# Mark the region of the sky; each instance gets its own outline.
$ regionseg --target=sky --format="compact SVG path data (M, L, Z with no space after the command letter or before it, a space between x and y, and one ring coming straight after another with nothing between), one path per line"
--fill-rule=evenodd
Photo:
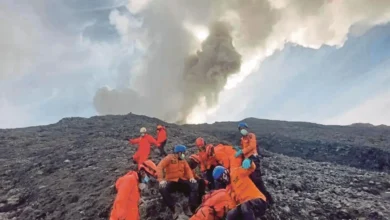
M172 122L196 123L239 120L248 117L345 125L359 122L390 125L390 35L390 1L378 0L373 4L367 0L310 1L302 0L252 1L237 5L236 0L216 1L205 1L173 0L169 2L158 0L139 1L135 0L56 0L16 1L6 0L0 3L0 128L13 128L51 124L65 117L90 117L95 115L136 113L160 118Z

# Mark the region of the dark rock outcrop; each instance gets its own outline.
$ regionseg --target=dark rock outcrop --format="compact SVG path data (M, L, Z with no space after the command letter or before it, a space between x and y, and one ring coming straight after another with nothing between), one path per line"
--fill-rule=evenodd
M216 123L211 125L188 125L180 126L165 123L157 119L130 114L125 116L115 116L93 117L88 119L78 118L67 118L53 125L16 129L0 130L0 219L22 219L41 220L48 219L90 220L107 219L115 196L114 182L117 178L135 167L129 160L137 148L128 144L127 139L137 136L140 126L146 126L154 135L154 129L157 123L162 123L168 126L169 141L166 148L169 153L175 144L181 143L189 146L189 154L195 152L193 144L197 136L203 136L210 144L223 140L235 143L239 138L235 122ZM257 135L262 148L264 177L267 186L276 199L277 204L269 210L264 219L390 219L390 203L389 146L390 128L383 126L378 127L354 126L326 126L307 123L284 122L254 119L246 120ZM143 219L170 219L170 213L162 203L157 188L157 182L142 191L144 201L140 206ZM156 152L152 152L152 160L157 163L161 159ZM175 196L182 206L187 201L180 195Z

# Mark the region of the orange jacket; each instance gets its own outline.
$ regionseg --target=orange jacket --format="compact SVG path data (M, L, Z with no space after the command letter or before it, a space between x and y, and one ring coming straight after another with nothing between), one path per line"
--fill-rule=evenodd
M256 136L254 133L250 133L246 136L241 137L241 145L244 157L247 158L253 155L257 155L258 154L257 149L257 145Z
M167 181L171 181L176 182L180 179L187 180L194 178L192 171L188 164L186 160L179 160L176 155L172 154L169 154L164 158L160 161L157 167L157 177L158 181L165 179ZM165 171L165 178L164 178L163 171Z
M148 159L150 152L151 143L152 144L158 146L160 146L159 145L155 139L150 135L148 134L143 135L145 136L141 136L137 138L129 140L129 143L132 144L139 144L137 145L139 146L137 151L132 158L138 162L138 164L142 164L144 161Z
M157 130L157 142L160 143L161 143L167 140L167 135L165 127L163 127L159 130Z
M230 193L228 190L224 189L219 189L205 195L204 195L202 203L197 211L190 219L191 220L208 220L221 219L226 215L229 210L233 209L236 205L235 201L233 200L229 194Z
M242 157L235 157L236 150L231 146L220 144L215 147L214 148L214 157L219 164L223 166L227 169L238 167L239 167L242 165L242 161L243 161Z
M136 171L131 171L126 174L118 179L115 184L117 192L117 194L114 201L112 210L110 216L110 220L140 220L138 204L140 197L140 193L138 187L138 175Z
M200 152L198 154L200 158L200 171L203 172L211 168L211 166L216 166L217 164L217 162L214 157L212 157L208 156L206 152L204 151Z
M258 190L256 186L252 181L249 176L255 169L256 167L254 163L252 161L251 167L247 170L244 169L240 167L234 168L230 170L230 180L231 182L227 189L231 189L233 193L231 195L236 202L237 204L241 204L245 202L250 200L259 198L263 200L264 201L266 201L266 198L263 193Z

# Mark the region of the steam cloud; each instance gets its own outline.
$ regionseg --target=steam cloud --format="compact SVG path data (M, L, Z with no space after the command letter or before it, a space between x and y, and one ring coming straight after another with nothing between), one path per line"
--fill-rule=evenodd
M128 90L115 90L102 89L97 92L94 101L97 111L101 114L124 114L128 112L136 112L175 122L185 122L192 110L198 103L200 98L204 97L208 108L215 107L218 102L218 95L225 88L232 88L255 70L264 58L273 54L275 50L282 49L285 43L289 42L316 49L323 45L342 46L349 33L361 34L373 26L386 23L390 20L390 0L378 0L374 2L367 0L218 0L213 1L205 0L176 0L166 1L160 0L146 1L141 5L132 0L129 4L129 11L135 12L144 18L142 28L134 30L129 27L128 22L123 22L124 16L117 11L111 13L110 19L124 38L135 42L147 52L140 65L127 73L137 77L131 79ZM193 33L197 31L197 26L209 26L209 36L201 45Z

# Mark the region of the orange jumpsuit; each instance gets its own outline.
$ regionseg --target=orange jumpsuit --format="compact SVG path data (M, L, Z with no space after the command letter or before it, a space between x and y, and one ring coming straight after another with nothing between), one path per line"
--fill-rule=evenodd
M157 142L160 143L161 143L167 140L167 135L166 130L163 126L161 129L157 131Z
M169 154L164 158L160 161L157 167L157 178L159 182L163 180L164 179L168 182L169 181L176 182L180 179L184 180L188 180L192 178L194 178L193 173L186 160L179 160L175 155L171 154ZM165 179L163 175L163 174L163 170L165 170Z
M200 158L200 171L203 172L204 172L212 167L217 165L217 163L214 157L212 157L208 156L206 152L204 151L200 152L198 154Z
M136 171L131 171L126 174L118 179L115 184L117 193L110 216L110 220L140 220L140 217L139 213L138 204L140 197L140 193L138 187L138 175Z
M228 185L228 188L232 190L233 199L235 200L237 204L241 204L247 201L254 199L261 199L266 202L266 198L263 193L259 191L259 190L256 186L252 181L249 176L255 169L256 167L254 163L252 163L250 169L246 170L240 167L232 168L230 171L230 185Z
M205 195L202 203L195 214L189 219L192 220L210 220L221 219L226 215L229 210L233 209L236 205L235 201L233 200L229 194L230 193L228 190L224 189L221 189L213 191L210 193Z
M241 137L241 146L243 153L244 157L247 158L248 158L253 155L258 155L257 149L257 145L256 136L254 133L249 133L248 135Z
M225 167L227 169L238 167L239 167L242 165L242 161L243 161L242 157L235 157L236 150L231 146L219 144L215 147L214 148L214 157L218 163Z
M143 135L145 136L141 136L138 138L133 139L129 140L129 143L132 144L138 144L138 149L134 155L133 156L133 160L137 162L139 166L141 164L148 159L150 152L151 144L158 146L160 145L158 143L151 135L147 134Z

